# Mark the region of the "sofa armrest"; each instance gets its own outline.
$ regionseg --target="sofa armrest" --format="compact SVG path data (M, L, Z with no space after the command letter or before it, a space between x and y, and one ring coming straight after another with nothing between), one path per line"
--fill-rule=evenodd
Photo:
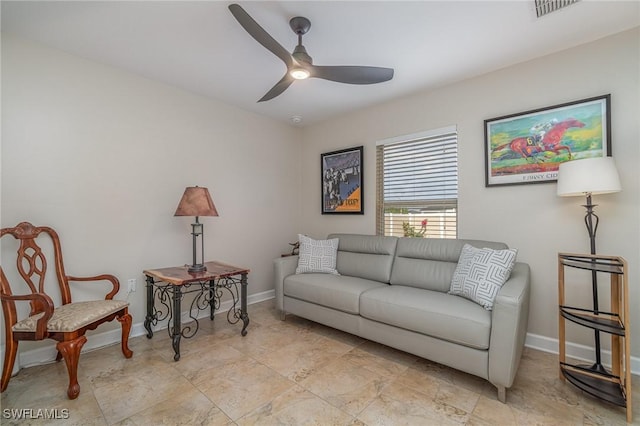
M284 295L283 288L283 281L287 276L295 274L298 262L298 255L292 255L294 256L289 256L278 258L274 260L275 284L275 288L276 308L283 313L284 309L283 299Z
M493 308L489 354L489 368L488 377L489 381L498 387L510 388L515 378L523 349L527 331L530 293L530 269L527 264L516 262L510 277L500 290L495 300Z

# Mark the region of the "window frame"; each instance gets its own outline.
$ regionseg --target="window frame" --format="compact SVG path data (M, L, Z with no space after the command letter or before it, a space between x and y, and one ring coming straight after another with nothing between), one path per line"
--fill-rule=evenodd
M458 170L459 166L458 149L459 144L457 126L453 125L407 135L403 135L381 140L376 142L376 235L398 235L397 228L389 230L385 220L385 209L390 208L409 209L413 207L422 209L421 215L415 216L428 218L430 208L439 213L441 218L440 223L435 230L427 225L426 232L420 233L420 226L417 227L418 231L413 235L434 238L457 238L458 232ZM421 199L394 201L385 201L385 188L384 184L385 178L385 147L393 147L401 144L408 145L423 142L445 142L450 138L455 138L455 165L452 170L447 170L448 173L456 173L453 179L445 177L439 182L445 184L455 181L454 198L446 196L447 189L444 189L445 196L440 199L429 200L425 198ZM445 156L434 156L433 158L441 160L446 164ZM416 227L409 222L409 230L412 234ZM455 229L452 231L446 227L453 222ZM403 234L407 234L406 228ZM428 148L424 145L422 149Z

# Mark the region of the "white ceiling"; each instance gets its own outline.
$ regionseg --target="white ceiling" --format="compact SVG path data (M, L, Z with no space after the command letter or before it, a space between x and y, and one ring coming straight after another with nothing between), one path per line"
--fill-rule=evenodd
M287 50L292 51L297 41L287 22L293 16L306 16L313 25L302 41L317 65L365 65L395 68L394 80L376 85L348 85L317 79L297 81L281 95L270 101L256 103L285 73L285 64L249 36L228 11L229 1L2 1L1 5L2 31L16 34L86 58L114 66L291 124L291 117L297 115L303 118L301 125L312 124L346 112L481 74L584 43L640 25L640 1L585 0L538 19L531 0L493 1L332 1L238 2L242 7Z

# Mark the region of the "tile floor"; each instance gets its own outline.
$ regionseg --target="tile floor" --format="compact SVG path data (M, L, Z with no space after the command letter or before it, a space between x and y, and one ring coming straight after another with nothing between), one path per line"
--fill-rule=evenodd
M134 357L124 360L118 344L81 355L79 370L80 396L72 402L66 398L67 373L63 362L24 369L12 379L7 390L2 395L2 424L47 424L45 420L15 422L4 415L6 409L67 409L69 414L68 420L49 420L51 424L104 425L456 425L626 425L624 410L594 399L558 379L557 356L529 349L525 350L515 385L507 393L507 404L498 403L495 389L486 381L396 350L289 315L285 322L280 321L272 300L249 306L250 322L247 337L240 337L240 325L230 325L222 314L215 321L201 320L201 327L195 338L182 340L180 361L175 363L166 330L161 330L150 340L143 336L130 339ZM634 378L634 409L636 422L640 425L640 377Z

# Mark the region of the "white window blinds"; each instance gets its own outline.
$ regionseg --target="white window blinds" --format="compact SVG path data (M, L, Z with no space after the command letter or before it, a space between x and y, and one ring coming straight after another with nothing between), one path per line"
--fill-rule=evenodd
M457 205L458 183L457 148L457 132L454 126L425 133L396 138L379 142L377 146L377 231L379 235L386 235L437 238L457 238Z

